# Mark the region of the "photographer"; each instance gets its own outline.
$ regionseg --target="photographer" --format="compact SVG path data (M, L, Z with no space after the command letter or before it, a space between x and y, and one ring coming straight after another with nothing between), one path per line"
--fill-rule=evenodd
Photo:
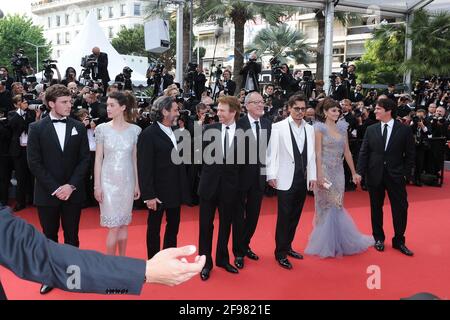
M398 117L402 118L410 114L412 110L408 105L409 99L408 97L404 96L402 97L400 97L398 102L397 115Z
M12 101L12 96L9 90L7 90L6 85L6 80L0 80L0 113L3 113L4 117L10 111L14 109Z
M261 64L256 62L257 58L256 53L253 52L250 56L249 61L245 64L240 73L243 77L242 87L248 92L255 91L259 91L259 83L258 79L262 69Z
M131 80L131 76L133 71L130 67L126 66L125 68L124 66L122 73L118 74L115 78L115 82L117 83L121 83L122 85L121 91L122 90L133 91L133 85Z
M61 75L59 70L56 64L54 64L58 62L56 60L52 60L49 59L42 61L44 70L43 71L43 80L45 80L45 83L49 86L60 83L61 81ZM57 74L57 80L53 79L54 75L54 71L52 70L55 70Z
M223 90L225 95L227 95L234 96L236 88L236 83L232 80L231 79L231 71L229 70L225 70L223 73L223 80L220 82L221 86L221 90Z
M0 69L0 81L5 81L6 90L11 91L11 86L14 81L14 79L13 78L9 76L9 72L7 68L3 66L1 66Z
M341 76L336 76L335 79L335 90L333 94L332 93L332 98L335 100L340 101L348 98L348 93L346 85L344 84L342 80L343 80Z
M352 92L350 96L350 100L353 102L357 102L365 100L364 99L364 97L362 93L362 86L363 85L360 84L356 85L355 90Z
M24 79L27 75L32 73L33 71L29 62L29 60L27 56L25 56L24 51L23 49L19 49L13 56L11 59L11 65L13 66L14 70L15 78L13 79L17 82L23 82Z
M9 149L9 153L12 159L15 171L17 181L16 202L14 211L19 211L25 208L28 200L31 204L33 197L33 179L28 167L27 158L28 128L31 123L39 119L41 113L40 109L35 110L29 110L28 102L20 95L15 95L12 100L16 110L8 112L8 121L12 135Z
M97 90L89 88L90 90L88 93L84 94L84 101L82 105L83 108L89 111L89 114L92 119L91 126L92 129L95 129L96 126L107 121L108 120L107 115L106 106L98 100L100 94Z
M101 79L103 84L104 92L104 94L106 94L106 90L108 86L109 81L111 80L109 76L108 67L108 55L105 53L101 52L99 48L95 46L92 50L92 53L96 58L97 63L96 68L97 68L97 72L93 77L94 80Z
M201 97L202 94L205 90L205 84L207 80L205 74L203 73L203 69L200 65L198 66L197 67L197 73L194 79L194 86L195 96L197 97Z
M364 100L364 104L366 107L375 108L376 103L378 99L378 94L376 89L374 88L370 88Z
M430 150L430 144L428 140L428 136L431 131L428 123L425 118L427 112L423 109L419 109L416 113L412 118L411 128L414 135L415 141L416 157L415 161L414 180L414 184L417 186L422 186L421 177L422 172L423 174L425 157L427 151Z
M298 83L294 79L287 64L283 63L280 68L281 73L279 79L279 84L281 88L285 93L286 97L290 97L293 93L297 91Z
M76 77L76 70L72 67L68 67L65 72L65 74L64 78L60 83L66 86L68 86L68 84L72 82L78 85L80 84Z

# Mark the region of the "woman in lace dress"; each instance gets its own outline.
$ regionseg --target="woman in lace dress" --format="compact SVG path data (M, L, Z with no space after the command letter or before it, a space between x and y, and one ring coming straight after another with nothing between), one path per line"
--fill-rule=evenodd
M114 92L109 97L107 101L107 108L108 118L112 118L111 122L100 124L95 131L96 142L95 179L94 195L100 205L100 225L109 228L107 239L107 254L114 255L118 252L120 256L125 256L128 233L128 226L131 221L132 215L133 200L138 199L140 195L137 174L136 146L138 137L141 131L140 127L129 123L132 119L132 111L136 104L135 98L130 93Z
M326 98L317 105L317 117L319 121L314 125L316 134L317 187L315 191L315 208L314 229L310 237L305 253L312 255L317 255L323 258L357 254L364 251L374 243L373 237L364 235L359 232L351 217L343 207L343 199L345 188L345 183L343 163L343 156L347 162L352 173L354 183L359 184L362 178L356 173L348 143L347 131L348 123L343 119L338 121L341 111L338 103L330 98Z

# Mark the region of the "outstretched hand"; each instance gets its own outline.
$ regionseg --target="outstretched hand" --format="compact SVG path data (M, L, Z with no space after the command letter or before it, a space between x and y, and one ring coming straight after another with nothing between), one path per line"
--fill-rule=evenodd
M146 272L146 282L160 284L171 286L178 285L190 279L201 271L205 264L206 260L206 256L196 256L195 261L190 264L185 257L194 254L196 251L196 247L192 245L178 248L170 248L163 250L158 253L151 259L147 261Z

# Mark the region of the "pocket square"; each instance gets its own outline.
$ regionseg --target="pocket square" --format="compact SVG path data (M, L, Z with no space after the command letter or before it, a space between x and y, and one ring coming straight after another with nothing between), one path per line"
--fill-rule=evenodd
M78 135L78 133L76 129L77 128L72 128L71 136Z

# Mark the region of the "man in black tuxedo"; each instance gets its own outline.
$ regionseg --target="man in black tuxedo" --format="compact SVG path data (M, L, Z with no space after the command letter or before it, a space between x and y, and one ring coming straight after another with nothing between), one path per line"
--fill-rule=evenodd
M206 263L201 273L201 280L207 280L213 267L212 254L212 244L215 210L219 209L219 229L216 254L216 265L231 273L238 273L238 270L229 263L228 243L232 224L236 222L237 216L237 206L239 182L239 166L236 160L236 122L239 118L240 110L240 101L234 96L223 96L218 99L218 116L220 122L206 126L203 135L203 165L199 185L200 208L199 253L206 256Z
M30 125L28 140L28 165L36 180L34 198L34 202L37 207L40 221L44 234L51 240L58 243L58 233L61 220L64 233L64 243L77 247L79 246L78 234L82 203L85 201L86 194L85 189L85 177L88 171L90 162L90 155L87 134L85 127L82 123L69 117L71 110L71 93L64 85L53 85L46 90L46 98L47 104L51 111L48 117ZM42 294L48 293L52 288L45 285L40 289Z
M245 99L245 104L248 114L238 120L237 127L245 132L245 164L240 167L239 178L239 206L238 210L239 216L236 224L234 224L233 233L233 252L235 256L235 266L241 270L244 266L244 255L253 260L258 260L259 258L250 248L251 239L256 229L261 207L261 205L266 183L266 177L264 173L265 158L268 141L270 137L271 123L268 119L263 118L264 112L264 99L258 92L252 92L247 95Z
M154 123L143 131L139 138L137 150L139 183L142 195L141 197L149 210L147 236L147 251L149 259L160 251L160 231L162 218L165 211L167 223L164 238L163 248L177 247L177 236L179 228L181 204L186 204L190 202L190 190L184 164L176 164L171 153L178 148L175 134L172 130L173 123L179 116L178 106L173 97L162 96L153 103L152 115Z
M111 80L109 75L108 68L108 56L106 53L99 51L101 50L97 47L92 48L92 52L97 58L97 77L93 80L97 80L99 79L102 81L103 85L104 95L106 95L106 93L108 86L109 81Z
M82 293L117 294L140 294L144 283L153 283L173 286L185 282L200 272L205 262L205 257L196 257L193 263L182 262L180 258L194 253L196 249L193 245L177 248L173 248L163 251L148 261L125 257L109 256L88 250L81 250L72 246L58 244L49 240L32 226L21 219L13 215L8 208L0 206L0 264L13 272L21 278L32 281L47 283L52 286L68 291ZM70 271L70 266L77 266L80 278L79 282L73 281L77 270ZM6 296L0 283L0 300L6 300Z
M350 96L350 100L353 102L357 102L365 100L364 99L364 95L360 92L362 92L362 86L363 85L359 84L357 85L356 86L354 92L352 92Z
M16 108L16 110L8 112L8 122L12 135L9 147L9 153L13 162L17 181L16 198L16 203L14 211L19 211L25 208L27 203L27 196L32 201L33 185L33 178L28 167L27 160L27 149L28 129L30 124L36 121L36 112L28 109L28 102L20 95L13 97L13 103Z
M386 190L391 204L395 235L392 241L393 247L409 257L414 254L406 247L404 234L406 230L408 205L406 187L406 182L414 165L415 155L414 141L411 129L394 120L396 116L396 103L390 99L379 99L375 108L376 119L380 122L369 127L366 131L360 151L357 167L358 174L366 176L366 181L370 196L372 228L375 241L375 250L384 251L384 245L385 235L383 229L383 206Z

